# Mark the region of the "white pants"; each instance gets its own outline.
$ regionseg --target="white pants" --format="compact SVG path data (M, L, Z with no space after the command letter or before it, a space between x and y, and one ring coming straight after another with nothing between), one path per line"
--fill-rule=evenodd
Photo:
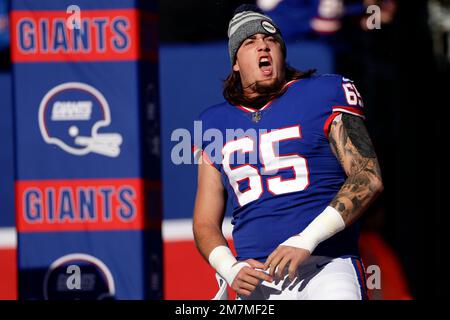
M249 297L237 296L237 300L358 300L367 299L363 265L359 259L349 257L347 258L333 258L321 256L312 256L300 265L297 271L297 277L291 282L287 275L282 279L278 279L275 277L272 283L264 281L260 283Z

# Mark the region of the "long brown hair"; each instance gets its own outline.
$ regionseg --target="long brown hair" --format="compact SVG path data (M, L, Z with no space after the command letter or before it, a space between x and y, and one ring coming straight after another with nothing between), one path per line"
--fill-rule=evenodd
M250 99L244 96L240 75L238 71L232 71L224 81L223 97L232 105L241 105L248 106L259 109L269 101L274 99L284 94L287 89L286 83L290 81L309 77L315 73L316 69L311 69L304 72L298 70L290 66L286 62L285 69L285 78L283 81L279 81L269 88L259 87L257 83L253 84L256 90L259 94L256 98Z

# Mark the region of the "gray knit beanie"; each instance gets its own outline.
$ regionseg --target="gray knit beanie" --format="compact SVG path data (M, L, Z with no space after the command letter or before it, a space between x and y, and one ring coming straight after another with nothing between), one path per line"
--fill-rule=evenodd
M286 47L280 31L271 18L263 14L263 12L257 7L255 5L243 4L236 9L233 18L229 21L228 34L229 40L228 47L231 65L234 64L237 51L245 39L259 33L273 36L281 45L284 56L286 58Z

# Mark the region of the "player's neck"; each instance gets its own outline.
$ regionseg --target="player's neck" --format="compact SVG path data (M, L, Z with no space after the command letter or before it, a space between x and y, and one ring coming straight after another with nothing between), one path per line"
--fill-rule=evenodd
M265 97L257 97L253 99L248 101L245 106L254 109L258 109L258 110L265 106L268 103L272 100Z
M283 79L274 83L271 87L262 86L258 86L258 84L255 84L244 89L243 92L245 101L244 105L256 109L260 109L272 100L279 97L279 96L283 95L286 90L286 85L287 83L285 79Z

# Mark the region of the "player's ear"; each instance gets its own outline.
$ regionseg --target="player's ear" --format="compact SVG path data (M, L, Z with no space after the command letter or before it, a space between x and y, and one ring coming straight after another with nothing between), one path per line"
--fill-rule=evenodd
M237 59L236 60L236 61L234 65L233 66L233 71L237 72L241 69L239 69L239 65Z

